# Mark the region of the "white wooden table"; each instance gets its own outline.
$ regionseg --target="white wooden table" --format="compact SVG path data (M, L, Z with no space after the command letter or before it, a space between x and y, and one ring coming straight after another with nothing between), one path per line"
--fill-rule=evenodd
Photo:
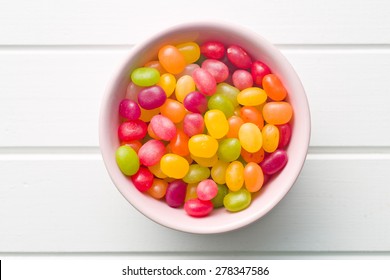
M290 1L227 0L221 1L202 0L187 2L172 0L146 2L122 0L98 1L0 0L0 255L48 253L101 254L108 256L120 253L130 257L198 257L234 258L239 256L273 258L312 256L317 257L389 257L390 247L390 5L388 0L314 1L310 0ZM149 220L129 205L112 184L102 162L98 147L98 118L100 101L110 76L130 49L146 36L166 27L185 20L219 19L247 26L277 45L295 67L306 89L312 113L312 137L307 161L299 179L284 200L265 218L241 230L219 235L192 235L165 228Z

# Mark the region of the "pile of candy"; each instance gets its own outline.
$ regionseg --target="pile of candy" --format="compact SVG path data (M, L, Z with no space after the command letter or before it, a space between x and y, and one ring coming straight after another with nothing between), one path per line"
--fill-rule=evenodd
M254 61L244 49L237 45L226 46L219 41L208 41L199 45L195 42L188 42L174 46L166 45L160 48L155 59L132 71L126 97L120 102L119 113L122 121L118 129L118 136L121 144L116 153L116 161L121 171L130 178L138 190L157 199L164 199L170 207L184 207L189 216L200 217L209 215L214 208L224 207L229 211L234 212L242 210L250 205L252 194L259 191L270 176L279 172L285 167L288 159L285 149L289 142L291 135L290 121L293 113L291 105L286 101L287 91L277 76L262 61Z

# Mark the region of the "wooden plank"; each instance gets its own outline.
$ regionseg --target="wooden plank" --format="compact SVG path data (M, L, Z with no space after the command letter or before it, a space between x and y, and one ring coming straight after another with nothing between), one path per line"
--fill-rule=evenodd
M383 252L390 250L390 205L388 198L390 194L388 170L390 165L390 154L364 154L352 156L346 154L332 157L315 154L310 154L300 177L293 188L281 203L263 219L241 230L220 235L194 235L179 232L165 228L149 220L130 206L111 183L98 154L66 156L59 154L46 155L32 154L24 159L8 154L0 156L1 183L0 194L0 252L107 252L148 253L213 252L217 255L222 252L244 252L250 253L282 252Z
M164 28L185 21L204 20L227 21L246 26L260 33L274 43L283 44L309 43L314 44L390 44L390 22L388 18L388 2L384 0L366 1L362 0L334 1L329 1L318 3L308 0L290 1L286 0L276 1L261 1L251 0L241 1L227 0L223 2L202 0L190 2L185 5L176 0L156 1L152 3L139 1L114 0L94 2L88 1L57 1L43 0L37 1L18 0L0 2L0 45L32 45L61 44L65 45L94 44L131 44L136 43L147 36Z
M3 133L0 139L0 147L43 146L72 146L85 147L98 145L97 129L100 101L109 79L129 51L125 49L38 49L27 50L0 50L0 129ZM390 48L344 48L336 47L328 48L307 46L302 48L292 47L285 47L281 49L296 69L305 87L311 108L312 122L311 146L387 146L390 142L390 132L382 126L390 121L390 112L388 104L390 99L386 89L390 88L390 80L386 77L390 70Z

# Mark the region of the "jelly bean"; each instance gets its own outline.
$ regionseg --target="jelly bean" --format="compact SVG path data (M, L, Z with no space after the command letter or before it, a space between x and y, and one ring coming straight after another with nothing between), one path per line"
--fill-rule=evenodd
M278 149L275 151L263 160L260 164L261 167L264 173L264 174L271 175L276 173L282 170L285 166L287 164L288 158L287 152L283 150Z
M153 60L151 61L150 61L146 63L145 63L144 67L154 68L155 69L159 71L160 75L167 73L167 71L166 71L158 60Z
M189 167L189 169L186 175L183 179L183 181L190 184L202 182L200 181L207 179L210 175L210 169L206 167L201 166L198 164L191 164Z
M163 89L167 97L171 96L175 89L176 85L176 80L175 76L169 73L164 73L166 74L161 75L159 80L157 84L159 86Z
M197 163L201 166L208 167L212 167L218 160L217 154L216 154L209 158L199 157L195 156L191 154L190 153L191 158Z
M253 86L253 79L251 73L245 70L239 69L235 71L232 76L232 80L234 85L237 89L242 90Z
M269 74L265 76L264 77L262 83L263 88L265 91L268 97L275 101L281 101L285 99L287 95L287 91L280 80L279 79L275 74Z
M226 171L229 164L228 162L220 160L218 160L218 162L213 165L211 169L211 176L214 181L218 184L225 184L226 182Z
M251 72L254 83L258 85L258 86L262 86L263 77L271 73L271 71L267 65L260 61L254 61L252 64L251 68Z
M178 79L183 76L186 75L192 76L193 71L196 69L200 68L201 67L197 64L189 64L185 66L184 70L180 73L176 75L177 80Z
M194 113L198 113L202 114L207 110L207 106L208 102L206 96L201 93L197 91L192 91L194 92L191 92L184 98L183 103L185 108L189 111Z
M199 59L200 55L200 48L198 44L194 42L188 42L177 45L175 46L184 57L187 64L190 64L195 62Z
M249 123L245 123L240 127L238 135L242 148L249 152L254 153L258 151L259 151L262 146L262 135L260 129L255 124Z
M293 111L291 105L287 102L281 101L279 102L269 102L264 105L263 110L263 115L264 119L266 122L271 124L278 125L284 124L289 122L292 117Z
M240 115L242 119L245 123L252 123L256 125L261 129L262 129L264 125L264 120L261 111L259 111L256 107L250 106L242 106L240 110Z
M186 194L187 184L181 180L174 180L168 184L165 197L167 204L171 207L176 208L182 206L184 202Z
M158 52L158 58L160 62L164 69L168 72L172 74L177 74L183 71L185 66L186 66L186 61L184 55L175 47L171 45L164 45Z
M265 152L271 153L275 151L277 149L279 142L279 131L277 127L271 124L266 124L262 130L263 145L262 146Z
M189 169L189 165L188 161L184 158L178 155L170 153L168 153L163 156L160 161L160 165L162 172L166 174L167 176L172 178L179 179L183 178L187 173Z
M183 120L185 115L186 115L186 111L184 105L176 100L175 100L168 98L165 102L160 108L161 115L162 115L168 118L174 123L179 123Z
M148 168L152 173L152 174L158 178L163 178L161 179L167 178L167 175L166 174L162 172L160 164L160 162L158 162L158 163L152 166L148 166Z
M151 188L151 187L153 183L154 176L153 175L148 168L144 167L140 167L138 171L133 175L132 174L131 179L134 185L139 191L144 192Z
M198 157L209 158L210 158L216 154L218 147L218 141L214 138L208 135L204 134L198 134L191 137L188 143L189 149L191 154Z
M160 74L159 71L153 68L147 67L141 67L134 70L131 75L131 79L134 84L145 87L154 85L158 82L160 78Z
M256 87L252 87L242 90L237 96L237 101L242 105L254 106L259 105L265 102L267 98L267 96L264 90L260 88Z
M229 129L229 130L227 134L225 135L229 138L238 138L238 133L241 126L244 122L241 117L236 116L232 116L228 119Z
M121 141L121 145L125 145L130 146L137 154L140 148L141 148L142 144L139 140L132 140L130 141Z
M205 179L200 182L197 187L197 195L199 199L205 201L213 199L217 194L218 193L218 189L217 185L213 180L209 179Z
M122 173L128 176L134 175L138 170L140 165L138 156L135 150L129 146L125 145L123 145L118 148L115 155L117 164Z
M292 130L291 132L291 127L289 123L285 123L287 124L279 125L277 126L279 130L279 141L278 148L281 149L286 148L289 143L291 138Z
M213 209L213 205L211 201L204 201L197 198L195 198L189 200L185 202L184 207L185 210L187 214L193 217L204 217L210 214Z
M223 201L224 197L228 194L228 189L226 185L222 184L217 184L218 190L217 194L211 201L213 204L214 208L218 208L223 206Z
M236 138L229 138L222 140L219 144L219 145L217 153L219 159L223 161L229 162L237 160L240 155L241 150L241 146L240 141Z
M256 152L252 153L249 152L244 149L241 149L241 155L242 159L248 163L251 162L258 163L262 162L265 156L264 149L262 148Z
M150 124L151 128L156 135L161 139L166 141L170 141L172 139L176 136L176 127L174 123L168 118L164 116L160 115L157 115L153 116L150 122Z
M263 186L264 178L263 173L261 168L257 163L251 162L245 166L244 171L244 180L246 189L250 192L257 192Z
M187 95L191 92L195 91L195 84L194 80L191 76L187 75L184 75L177 80L175 92L176 99L180 102L183 103L184 100Z
M215 94L209 98L207 106L208 106L209 110L215 109L219 110L223 112L226 118L227 118L231 117L234 113L234 107L232 103L229 98L221 94Z
M119 112L120 116L128 119L129 120L134 120L138 119L141 115L141 111L137 103L132 100L128 99L123 99L120 103L119 108Z
M161 141L157 140L149 140L141 147L138 153L138 156L141 163L145 166L151 166L156 164L160 161L161 157L165 154L166 150L164 145Z
M224 206L228 211L235 212L241 211L249 206L251 202L251 195L250 193L247 189L243 188L237 191L228 193L224 198L223 202Z
M133 121L128 121L124 122L119 126L118 131L118 136L119 140L124 141L139 140L145 137L145 136L147 132L147 126L144 121L138 120L131 120Z
M201 67L210 73L214 78L217 83L223 82L224 81L228 78L229 74L229 70L227 66L222 62L218 60L212 59L207 59L202 62Z
M189 151L188 144L189 139L188 135L184 133L185 132L180 129L177 129L177 132L175 137L173 137L169 144L170 145L168 145L172 152L181 156L185 156L189 155Z
M227 53L227 57L232 64L238 68L243 69L248 69L250 68L252 64L252 60L251 58L245 50L237 45L232 45L227 48L226 53Z
M226 170L226 173L225 178L227 187L232 191L235 191L240 190L244 183L244 168L243 164L239 161L232 161L228 166Z
M133 101L138 102L138 93L144 88L136 85L132 82L130 82L127 87L126 92L125 98Z
M185 116L183 122L183 131L190 137L197 134L202 134L204 130L204 120L201 114L195 113L190 113Z
M196 187L197 189L197 183L195 184L188 184L187 187L185 201L192 199L197 198Z
M141 120L145 122L150 122L150 121L154 115L156 115L160 113L160 107L150 110L143 109L141 106L141 113L140 120Z
M147 131L148 132L148 136L150 136L150 138L157 140L161 140L161 138L156 135L152 128L152 125L149 123Z
M193 70L192 76L196 86L199 91L204 94L209 96L215 93L216 89L216 80L207 70L200 68Z
M153 86L142 89L138 94L138 102L141 107L148 110L154 109L159 107L164 104L165 100L167 99L166 95L164 91L161 87L156 85L157 86Z
M209 134L216 139L220 139L226 135L229 129L229 125L225 116L223 112L219 110L213 109L214 110L210 110L205 113L204 118L205 125Z
M153 179L152 185L147 191L148 194L154 198L159 199L163 198L165 196L168 184L168 182L164 181L165 180L154 178L156 179Z
M200 46L200 48L201 54L205 56L206 58L215 59L220 59L224 57L225 53L225 47L223 43L216 41L209 41L204 43Z
M237 100L237 95L239 94L240 90L239 90L235 87L227 83L223 83L225 82L217 84L216 93L214 94L220 94L228 98L232 103L233 107L237 107L239 104Z

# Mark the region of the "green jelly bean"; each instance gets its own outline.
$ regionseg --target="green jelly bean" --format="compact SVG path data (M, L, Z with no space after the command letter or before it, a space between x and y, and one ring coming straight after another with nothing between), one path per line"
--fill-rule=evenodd
M211 201L213 204L214 208L218 208L223 206L223 202L224 198L228 193L228 189L226 185L222 184L217 184L218 188L218 192L217 194Z
M235 212L241 211L249 206L251 202L251 195L249 191L245 188L243 188L237 191L228 193L224 198L223 203L225 207L228 211Z
M116 151L116 161L118 166L122 172L124 174L130 176L135 174L138 170L140 166L140 164L138 156L134 149L127 145L121 145Z
M225 114L226 118L227 118L231 117L234 113L234 107L232 103L229 98L221 94L213 94L208 101L208 106L209 110L216 109L221 111Z
M189 184L192 184L197 183L210 177L210 169L206 167L202 166L201 166L198 164L191 164L189 167L189 169L186 175L183 179L183 181Z
M154 85L158 83L160 78L160 73L157 69L149 67L141 67L134 70L131 75L131 79L134 84L145 87Z
M223 83L225 82L217 84L216 93L214 94L220 94L226 97L232 102L233 106L233 107L237 107L239 104L237 100L237 95L239 94L240 90L233 86L227 83Z
M240 141L236 138L229 138L222 140L219 144L218 151L217 149L218 158L223 161L228 162L234 161L239 158L241 151L241 146Z

